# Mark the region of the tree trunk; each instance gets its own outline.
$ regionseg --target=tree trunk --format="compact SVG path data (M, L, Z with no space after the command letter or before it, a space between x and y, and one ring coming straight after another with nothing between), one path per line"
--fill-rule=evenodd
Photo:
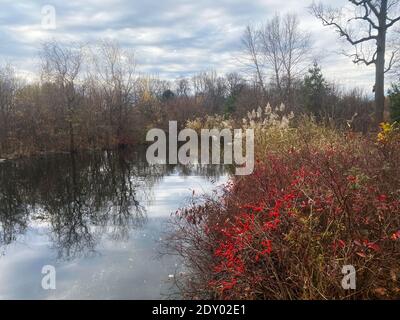
M379 51L377 55L376 69L376 73L375 94L375 119L378 124L384 121L384 105L385 101L384 82L384 75L385 61L384 52L379 53Z
M73 122L69 120L69 127L70 143L70 153L75 153L76 151L74 139L74 138Z
M7 123L6 119L5 114L4 112L1 112L0 118L1 117L3 121L2 121L3 123L0 128L0 156L2 152L6 153L6 149L7 133L7 129L6 127Z
M384 121L385 89L384 81L385 79L385 63L386 41L386 35L387 31L386 27L387 13L387 0L382 0L379 21L379 29L377 41L376 71L375 94L375 120L378 124Z

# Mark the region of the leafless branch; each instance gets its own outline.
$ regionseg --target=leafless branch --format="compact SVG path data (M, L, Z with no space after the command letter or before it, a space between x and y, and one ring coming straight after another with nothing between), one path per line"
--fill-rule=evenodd
M373 40L377 40L377 35L370 34L369 36L363 37L359 39L353 39L349 31L347 30L337 22L338 15L331 9L325 9L322 4L317 5L314 3L311 8L312 12L317 18L321 20L324 26L331 26L335 27L336 31L339 33L340 37L344 37L351 45L356 45L365 42ZM357 3L359 1L354 1Z

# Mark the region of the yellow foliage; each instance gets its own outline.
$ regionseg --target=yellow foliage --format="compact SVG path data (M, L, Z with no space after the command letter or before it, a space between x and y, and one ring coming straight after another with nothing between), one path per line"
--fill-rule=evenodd
M380 126L381 131L378 133L377 137L377 141L380 143L384 144L392 140L397 130L397 124L396 122L392 124L385 122L383 123L381 123Z

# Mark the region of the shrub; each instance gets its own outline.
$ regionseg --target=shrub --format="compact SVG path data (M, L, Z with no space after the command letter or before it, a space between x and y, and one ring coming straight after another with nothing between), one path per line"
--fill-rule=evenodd
M352 133L342 134L326 129L317 127L312 122L282 134L290 136L287 140L280 138L276 144L270 143L268 149L258 144L258 161L254 173L249 176L233 178L224 188L218 197L209 197L177 212L174 231L170 239L174 248L181 255L189 270L188 278L182 278L183 292L190 298L245 299L337 299L400 298L398 279L400 272L400 201L399 136L383 141L361 137ZM342 268L346 265L353 265L357 272L357 290L346 291L342 287ZM277 129L272 128L264 134L270 134Z

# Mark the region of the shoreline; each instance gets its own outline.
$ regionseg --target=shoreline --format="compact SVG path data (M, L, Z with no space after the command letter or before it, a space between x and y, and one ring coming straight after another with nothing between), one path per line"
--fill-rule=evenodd
M130 145L122 146L116 146L108 148L95 148L79 149L73 152L69 151L43 151L27 153L23 153L11 155L0 155L0 164L8 161L15 161L19 160L30 159L40 157L46 157L54 155L64 155L84 153L101 152L119 151L128 150L133 150L137 148L142 148L146 146L146 143L139 143Z

